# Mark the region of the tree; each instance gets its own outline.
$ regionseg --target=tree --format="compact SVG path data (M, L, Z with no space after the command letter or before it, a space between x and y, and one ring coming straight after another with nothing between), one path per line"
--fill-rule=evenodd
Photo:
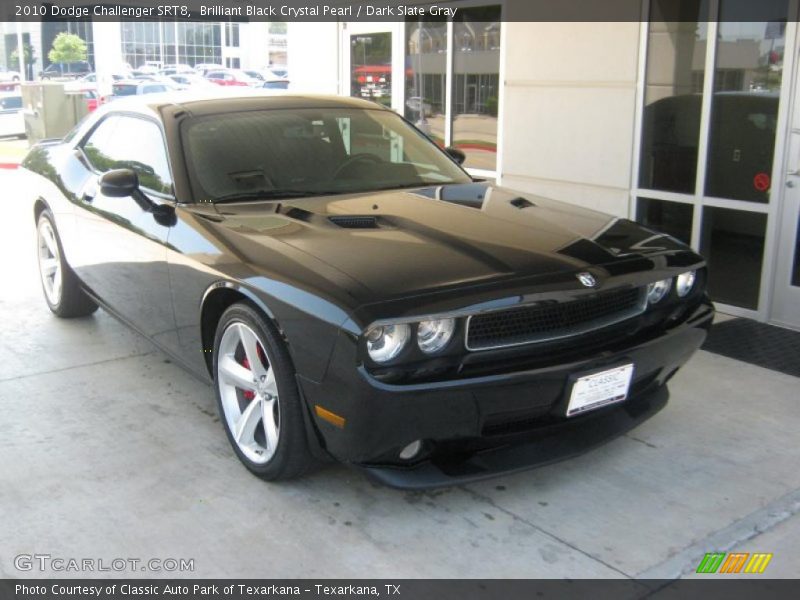
M33 64L36 60L35 50L32 45L28 43L23 43L23 54L25 66ZM10 56L10 64L12 69L16 67L19 63L18 58L18 50L16 45Z
M78 36L70 33L62 32L57 35L53 43L53 47L48 54L48 59L53 63L70 63L83 61L87 61L88 51L86 42Z

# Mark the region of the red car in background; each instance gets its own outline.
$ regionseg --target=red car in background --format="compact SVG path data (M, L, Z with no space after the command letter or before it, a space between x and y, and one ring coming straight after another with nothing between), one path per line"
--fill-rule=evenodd
M87 104L88 112L92 112L97 109L102 102L100 97L96 90L92 89L77 90L83 94Z
M255 87L259 86L261 82L249 76L241 70L235 69L225 69L223 70L212 70L205 73L205 78L219 85L226 86L244 86Z

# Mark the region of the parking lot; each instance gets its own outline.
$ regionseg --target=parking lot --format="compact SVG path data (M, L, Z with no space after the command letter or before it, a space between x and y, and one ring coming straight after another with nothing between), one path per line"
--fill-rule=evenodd
M42 299L35 265L32 208L22 200L15 170L1 170L4 210L0 225L0 269L3 274L0 331L0 513L4 515L4 554L0 559L0 578L51 574L16 570L14 555L41 553L67 558L194 559L194 577L669 578L692 575L706 551L768 552L775 554L764 577L797 577L800 572L800 407L797 378L701 351L672 382L669 407L635 431L578 459L487 482L422 493L403 492L378 486L349 468L333 464L299 481L270 485L251 476L237 461L218 421L212 390L170 362L168 357L102 311L89 318L64 321L52 317ZM148 572L132 576L158 576L164 573Z

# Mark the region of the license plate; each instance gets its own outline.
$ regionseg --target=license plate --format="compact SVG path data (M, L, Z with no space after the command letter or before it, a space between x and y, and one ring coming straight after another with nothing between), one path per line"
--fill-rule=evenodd
M573 384L567 409L566 416L570 417L608 405L624 401L627 397L634 368L633 364L627 364L589 375L578 377Z

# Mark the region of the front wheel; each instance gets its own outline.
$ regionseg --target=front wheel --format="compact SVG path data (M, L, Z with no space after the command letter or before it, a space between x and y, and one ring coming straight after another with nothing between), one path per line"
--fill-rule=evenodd
M255 310L247 304L235 304L225 311L218 325L214 343L213 365L218 408L230 442L240 461L253 473L266 480L290 479L299 476L311 466L312 460L306 439L302 403L294 376L294 368L283 343L272 326Z
M98 306L83 290L77 277L71 270L64 257L63 251L55 225L53 216L50 210L44 210L39 216L37 223L37 250L40 278L46 302L53 313L62 318L68 318L86 316L96 311Z

